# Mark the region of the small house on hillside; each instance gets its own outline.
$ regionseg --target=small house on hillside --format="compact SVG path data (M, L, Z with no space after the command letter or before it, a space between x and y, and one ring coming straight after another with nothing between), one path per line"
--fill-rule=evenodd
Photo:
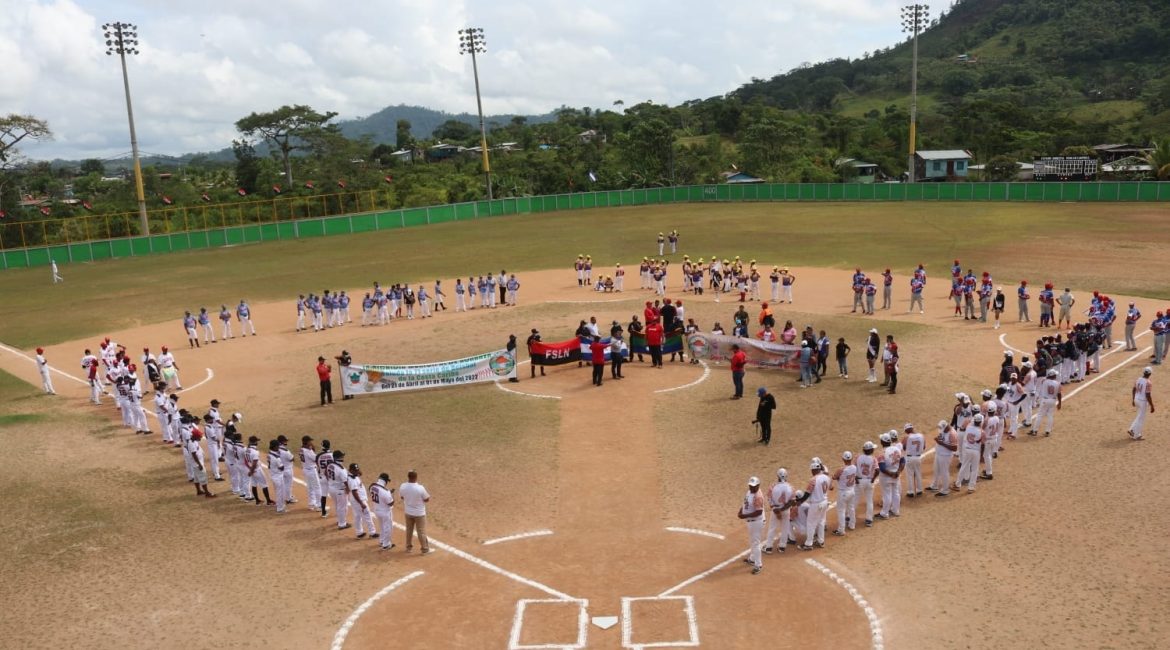
M729 171L721 173L727 184L752 184L765 183L764 179L756 177L743 171Z
M871 184L875 182L879 168L877 164L863 161L851 158L843 158L836 161L835 166L842 175L846 182L853 182L865 184Z
M1152 151L1152 148L1134 144L1122 143L1124 144L1105 144L1097 145L1092 148L1097 155L1098 160L1102 163L1112 163L1128 157L1140 157Z
M438 143L438 144L431 146L427 152L428 159L433 160L442 160L449 159L459 152L464 148L458 145Z
M577 134L578 141L583 144L590 143L595 141L603 143L607 142L605 134L594 129L588 129Z
M924 150L915 152L916 181L944 181L967 177L969 162L973 157L969 151L963 150Z

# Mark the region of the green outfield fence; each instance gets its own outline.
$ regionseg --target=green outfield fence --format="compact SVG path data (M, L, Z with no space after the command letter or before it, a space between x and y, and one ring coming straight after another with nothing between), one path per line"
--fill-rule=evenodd
M48 265L53 259L60 264L140 256L258 242L356 233L500 216L569 210L691 202L748 201L847 201L1122 202L1151 202L1170 201L1170 182L1077 182L1063 183L782 184L710 185L588 192L500 199L425 207L374 211L305 218L284 217L275 210L238 210L238 222L161 234L77 240L68 240L70 228L59 228L57 242L44 222L20 222L0 226L0 244L3 269ZM22 246L24 231L13 232L16 227L38 227L47 245ZM126 219L126 231L137 230L137 219Z

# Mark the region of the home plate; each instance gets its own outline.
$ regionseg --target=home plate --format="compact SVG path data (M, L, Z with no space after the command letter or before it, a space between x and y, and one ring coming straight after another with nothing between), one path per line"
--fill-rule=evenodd
M591 619L592 624L604 630L607 630L616 625L619 619L617 616L596 616Z

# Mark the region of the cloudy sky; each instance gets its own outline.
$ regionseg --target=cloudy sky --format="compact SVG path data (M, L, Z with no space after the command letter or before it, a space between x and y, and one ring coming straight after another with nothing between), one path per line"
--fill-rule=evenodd
M101 24L121 20L138 25L141 54L130 59L130 77L140 148L144 152L170 154L221 149L236 135L232 123L246 114L296 102L338 112L342 118L362 117L394 103L414 104L455 112L476 110L470 60L458 54L457 28L472 25L484 28L489 52L479 59L485 112L539 114L563 105L609 107L618 99L630 104L646 100L669 104L726 93L754 77L767 78L796 66L835 57L853 57L900 40L897 0L743 0L733 3L686 0L569 1L565 0L366 0L360 1L254 0L3 0L0 20L0 114L29 113L49 121L56 139L22 147L32 159L110 157L130 150L118 59L106 56Z

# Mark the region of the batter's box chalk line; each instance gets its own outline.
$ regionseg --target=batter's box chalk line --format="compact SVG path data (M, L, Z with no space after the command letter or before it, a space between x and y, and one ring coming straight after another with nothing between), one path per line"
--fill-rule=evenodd
M519 599L517 603L509 640L508 650L578 650L585 647L589 622L587 610L589 601L586 599ZM529 605L533 604L556 605L575 605L577 609L577 637L573 643L548 643L520 644L524 622L525 613Z
M650 596L648 597L622 597L622 647L633 650L640 650L646 648L673 647L699 647L699 635L693 596ZM684 640L654 641L633 643L633 603L645 601L654 602L666 602L673 601L681 603L688 627L688 638Z

